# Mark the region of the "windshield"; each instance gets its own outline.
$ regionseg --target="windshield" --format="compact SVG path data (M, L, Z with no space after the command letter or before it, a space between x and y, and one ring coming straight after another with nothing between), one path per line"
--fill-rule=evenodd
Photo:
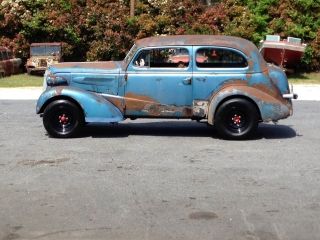
M123 62L125 66L127 66L131 60L135 53L137 49L137 46L134 44L126 56Z
M45 46L32 46L31 49L31 55L34 56L55 56L60 55L61 51L61 46L47 46L43 45Z

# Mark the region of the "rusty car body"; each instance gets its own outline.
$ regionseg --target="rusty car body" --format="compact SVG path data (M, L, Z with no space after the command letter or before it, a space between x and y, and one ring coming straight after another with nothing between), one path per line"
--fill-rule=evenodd
M37 73L44 73L48 66L58 63L62 61L62 43L58 43L55 42L51 43L32 43L30 46L30 58L27 59L26 68L28 74Z
M184 35L182 36L161 36L142 39L136 42L123 61L62 63L50 66L45 74L44 83L45 90L38 99L36 112L42 116L44 126L49 134L54 137L71 137L78 133L82 126L87 123L109 123L120 122L127 118L164 118L189 119L203 121L215 126L222 137L229 139L244 139L253 135L259 122L277 121L292 115L292 98L298 97L290 90L286 75L280 68L267 64L254 44L242 38L226 36L198 35ZM172 52L181 52L181 48L189 56L184 61L184 66L180 66L179 62L172 61Z
M21 66L22 60L19 58L15 58L12 53L12 51L5 47L0 47L0 77L8 76L19 73L21 70Z

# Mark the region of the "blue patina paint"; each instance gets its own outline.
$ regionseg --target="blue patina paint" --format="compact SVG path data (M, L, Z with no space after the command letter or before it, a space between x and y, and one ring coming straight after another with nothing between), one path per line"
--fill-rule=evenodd
M289 116L292 112L291 99L284 99L282 95L290 92L286 76L281 69L268 65L263 59L258 50L252 43L240 38L220 36L171 36L169 37L156 37L139 40L122 62L100 62L66 63L50 66L45 76L45 82L48 87L38 99L37 108L37 113L41 113L48 102L54 99L65 98L71 99L80 105L84 113L86 122L118 122L127 117L153 117L186 118L200 117L208 120L209 124L214 124L214 116L217 109L222 102L235 96L247 98L257 106L262 121L275 121ZM220 65L205 65L211 61L210 56L200 54L204 49L213 50L221 50L225 55L219 57ZM166 62L157 60L157 54L167 53ZM243 65L230 65L230 63L237 63L238 59L243 59ZM200 106L194 106L195 102L206 103ZM192 111L200 111L204 114L197 114Z

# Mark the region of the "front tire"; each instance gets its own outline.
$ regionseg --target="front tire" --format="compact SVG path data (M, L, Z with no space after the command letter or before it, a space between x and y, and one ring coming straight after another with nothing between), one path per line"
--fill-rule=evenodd
M242 139L246 139L252 136L255 132L258 126L258 122L259 118L256 106L248 100L240 98L234 98L226 101L219 107L215 115L215 120L214 124L222 138L229 139L237 140Z
M45 128L50 136L58 138L63 138L74 137L79 131L83 125L84 121L82 112L77 105L70 101L66 100L57 100L52 102L45 108L43 116L43 123Z

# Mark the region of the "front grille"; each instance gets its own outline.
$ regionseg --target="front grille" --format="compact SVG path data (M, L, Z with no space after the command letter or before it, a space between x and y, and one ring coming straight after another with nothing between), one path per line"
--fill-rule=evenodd
M45 59L41 59L40 62L40 67L47 67L47 61Z

